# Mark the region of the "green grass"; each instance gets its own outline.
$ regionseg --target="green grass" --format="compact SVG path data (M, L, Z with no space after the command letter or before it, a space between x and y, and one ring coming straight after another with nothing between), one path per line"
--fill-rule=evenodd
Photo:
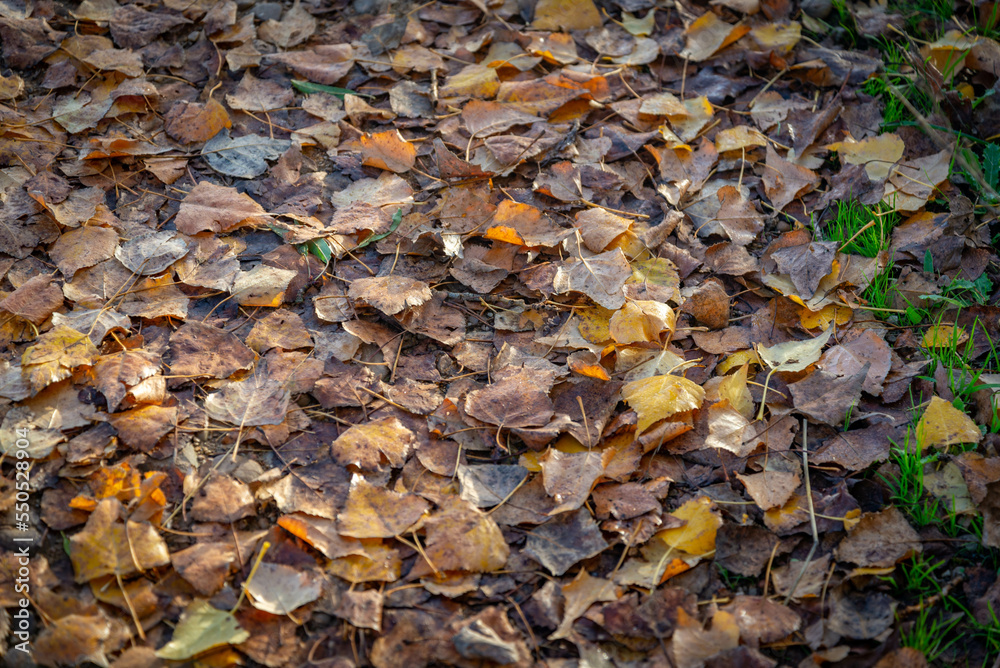
M842 252L862 255L873 259L890 246L892 228L899 222L899 216L884 202L870 208L854 199L838 203L835 217L826 223L823 230L823 236L826 240L838 242ZM875 316L883 320L889 319L894 291L893 285L896 272L895 264L891 262L875 275L861 297L871 308Z
M954 13L954 0L904 0L890 3L890 10L902 14L906 22L906 32L930 40L936 39L946 24L952 17Z
M880 476L892 492L891 501L903 510L917 527L921 528L934 524L938 521L938 502L925 499L924 470L926 464L937 459L937 452L933 451L926 456L921 453L919 445L913 437L914 431L912 427L908 428L902 447L891 440L890 458L899 468L899 476L889 477Z
M900 90L908 101L923 114L928 115L934 107L929 96L922 91L914 79L904 75L907 65L906 48L899 43L883 35L874 42L881 54L885 68L884 78L871 78L864 83L863 90L867 94L881 99L884 105L883 120L880 129L882 133L894 131L898 126L916 124L915 119L898 98L890 93L887 86L891 85Z
M891 239L891 230L898 222L898 216L888 204L881 203L873 207L865 205L854 199L838 203L835 217L824 225L824 235L827 240L841 242L841 252L859 254L866 257L873 258L888 247Z
M905 647L910 647L921 651L929 662L935 662L950 647L962 638L961 634L951 634L958 624L963 621L963 615L951 615L949 620L943 615L932 614L932 606L925 606L920 611L910 630L901 632L901 644Z
M892 310L893 296L896 292L894 285L894 279L896 275L895 263L891 261L882 271L875 275L869 285L862 293L861 298L868 303L875 317L884 321L892 317Z

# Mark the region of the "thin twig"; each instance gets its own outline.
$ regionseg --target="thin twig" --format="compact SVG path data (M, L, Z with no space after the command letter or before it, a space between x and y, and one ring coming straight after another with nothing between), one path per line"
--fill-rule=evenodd
M807 420L803 418L803 449L802 453L803 463L803 475L805 479L806 494L813 537L813 543L800 571L791 589L784 600L786 606L793 596L811 561L819 544L819 538L813 501L811 493L811 485L809 476L808 461Z

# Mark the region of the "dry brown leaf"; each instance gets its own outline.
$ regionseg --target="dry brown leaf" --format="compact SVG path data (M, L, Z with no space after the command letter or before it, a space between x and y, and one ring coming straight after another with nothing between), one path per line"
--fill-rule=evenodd
M466 399L465 410L469 415L485 422L507 428L532 427L546 425L553 414L553 407L546 391L538 386L538 380L535 374L527 370L520 370L482 389L471 392Z
M378 309L387 315L394 315L409 307L421 305L431 299L432 293L427 282L404 276L389 275L387 276L357 279L351 283L347 294L351 299L363 301Z
M510 550L502 533L493 519L464 500L449 496L424 522L426 541L423 561L416 564L411 575L415 576L446 571L450 572L459 571L478 573L485 573L501 569L506 564Z
M608 580L591 576L586 569L581 569L576 578L571 582L561 587L563 595L566 601L564 616L555 632L549 636L549 640L556 640L569 637L574 622L587 611L592 604L604 601L613 601L617 599L617 589L614 583Z
M677 668L700 668L705 665L705 661L727 650L737 648L740 638L740 630L735 618L731 613L720 610L713 616L711 630L705 630L699 621L689 616L683 608L677 608L677 627L674 632L672 646L674 662Z
M37 275L27 280L0 302L0 308L14 315L37 325L42 323L49 318L55 310L63 306L63 293L59 286L53 283L50 275Z
M165 131L172 138L182 143L197 143L206 142L224 129L232 127L232 123L228 114L222 104L210 98L205 104L180 101L173 106L165 116Z
M190 191L181 203L175 222L177 229L185 234L193 235L203 231L217 232L228 232L242 226L251 226L264 225L269 219L262 208L248 196L233 189L202 181Z
M540 462L545 490L555 501L557 506L548 513L554 515L578 509L587 500L594 485L603 474L606 467L605 459L601 451L589 451L574 453L564 453L552 448Z
M396 417L386 417L363 424L352 426L341 434L331 445L331 454L335 461L345 466L354 466L364 471L376 471L382 468L383 455L392 467L401 468L412 453L417 436Z

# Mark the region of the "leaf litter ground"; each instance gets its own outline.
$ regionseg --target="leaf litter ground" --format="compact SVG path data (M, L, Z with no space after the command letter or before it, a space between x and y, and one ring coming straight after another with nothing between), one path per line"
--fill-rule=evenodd
M990 666L1000 653L1000 444L996 221L1000 150L995 106L1000 55L992 6L721 0L705 3L568 0L452 4L179 2L137 4L90 0L0 5L0 317L2 422L0 652L12 666L674 666ZM29 654L14 647L18 537L32 539Z

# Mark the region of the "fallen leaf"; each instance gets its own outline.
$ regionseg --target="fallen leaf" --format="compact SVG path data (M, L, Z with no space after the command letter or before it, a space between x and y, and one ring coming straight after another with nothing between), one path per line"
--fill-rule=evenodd
M69 554L73 564L76 582L84 583L101 576L114 575L125 577L171 563L166 544L153 526L145 522L122 521L123 508L117 499L109 498L100 502L91 514L84 529L69 538Z
M268 220L263 208L246 195L231 188L227 188L202 181L190 191L181 203L175 222L177 229L185 234L193 235L203 231L217 232L228 232L244 225L256 226L265 224Z
M740 636L740 630L733 615L724 611L716 612L712 619L712 626L710 630L704 630L700 621L689 616L683 608L679 608L677 612L678 620L671 645L674 663L679 668L698 668L705 665L706 660L738 645Z
M419 306L432 298L432 292L426 282L407 277L390 275L388 276L358 279L351 283L348 293L351 299L363 301L378 309L387 315L394 315L411 306Z
M848 532L847 536L836 549L835 553L838 560L848 561L863 567L891 567L910 556L923 552L920 537L910 525L901 511L895 505L877 513L866 513Z
M896 134L883 134L876 137L871 137L855 142L846 141L829 144L825 148L829 150L837 151L843 161L855 165L864 165L868 177L873 181L885 180L892 170L893 165L899 161L903 154L905 144Z
M546 425L553 414L552 403L547 393L540 388L533 374L526 370L522 370L507 376L483 389L470 392L465 401L465 409L468 414L487 423L509 428L532 427Z
M615 584L608 580L591 576L586 569L582 569L573 581L561 587L566 604L563 618L555 632L549 636L549 640L556 640L569 637L574 622L581 616L595 603L603 601L613 601L617 599L617 593Z
M319 578L308 570L300 570L296 567L274 563L261 563L257 568L252 579L245 584L245 590L249 594L252 605L259 610L276 615L289 615L298 608L319 598L322 589Z
M291 147L291 141L249 134L232 139L228 128L223 128L203 145L201 155L214 170L228 176L247 179L259 176L268 170L268 161L275 160Z
M415 564L413 575L418 575L441 571L460 571L478 573L486 573L501 569L506 564L510 551L505 539L496 523L492 518L465 501L452 497L440 505L439 510L425 519L426 541L424 552L424 563Z
M711 553L715 548L717 531L723 522L721 516L715 511L713 501L708 496L701 496L687 502L670 514L674 517L685 522L683 527L666 530L657 534L658 538L671 548L682 551L693 556L699 556Z
M250 636L249 632L242 629L231 613L214 608L209 602L203 599L196 599L184 611L170 641L155 653L158 658L179 661L188 659L224 645L238 645L246 641Z
M540 462L545 490L556 501L557 506L548 513L554 515L578 509L585 502L598 478L604 473L605 465L601 451L590 451L575 453L564 453L552 448Z
M216 136L224 129L233 127L227 111L220 103L211 98L203 104L180 101L172 106L165 116L165 131L172 138L182 143L198 143L205 142Z
M416 158L416 149L413 144L407 141L396 131L389 131L362 136L360 141L363 164L398 173L406 172L413 168Z
M350 489L344 509L338 517L340 535L358 538L387 538L400 535L418 521L429 507L428 503L416 495L395 492L375 486L365 480L362 476L355 474L350 481Z
M642 379L630 382L622 388L622 397L635 410L639 417L636 427L636 436L640 435L654 423L677 413L696 409L700 407L705 396L705 390L693 382L680 376L662 375Z
M602 20L598 11L592 0L540 0L534 11L534 20L530 27L535 30L584 30L601 26Z
M978 443L982 438L982 433L971 418L948 402L937 396L933 396L917 425L916 434L917 442L921 450L931 447L946 449L952 445L967 443Z
M726 46L734 42L751 30L748 26L733 26L723 21L714 13L709 11L691 23L685 31L687 38L686 47L679 53L683 57L694 62L704 61Z
M560 576L581 560L594 556L608 547L597 524L585 508L581 508L575 511L561 514L551 519L527 534L525 551L555 575Z
M219 392L209 395L205 400L205 411L213 419L240 426L280 425L285 419L288 409L290 395L282 382L268 378L262 374L255 374L245 380L229 384Z
M22 372L32 390L36 393L50 385L71 376L73 369L86 365L91 365L98 356L98 350L87 336L65 325L55 327L39 337L36 343L25 350L21 358Z

